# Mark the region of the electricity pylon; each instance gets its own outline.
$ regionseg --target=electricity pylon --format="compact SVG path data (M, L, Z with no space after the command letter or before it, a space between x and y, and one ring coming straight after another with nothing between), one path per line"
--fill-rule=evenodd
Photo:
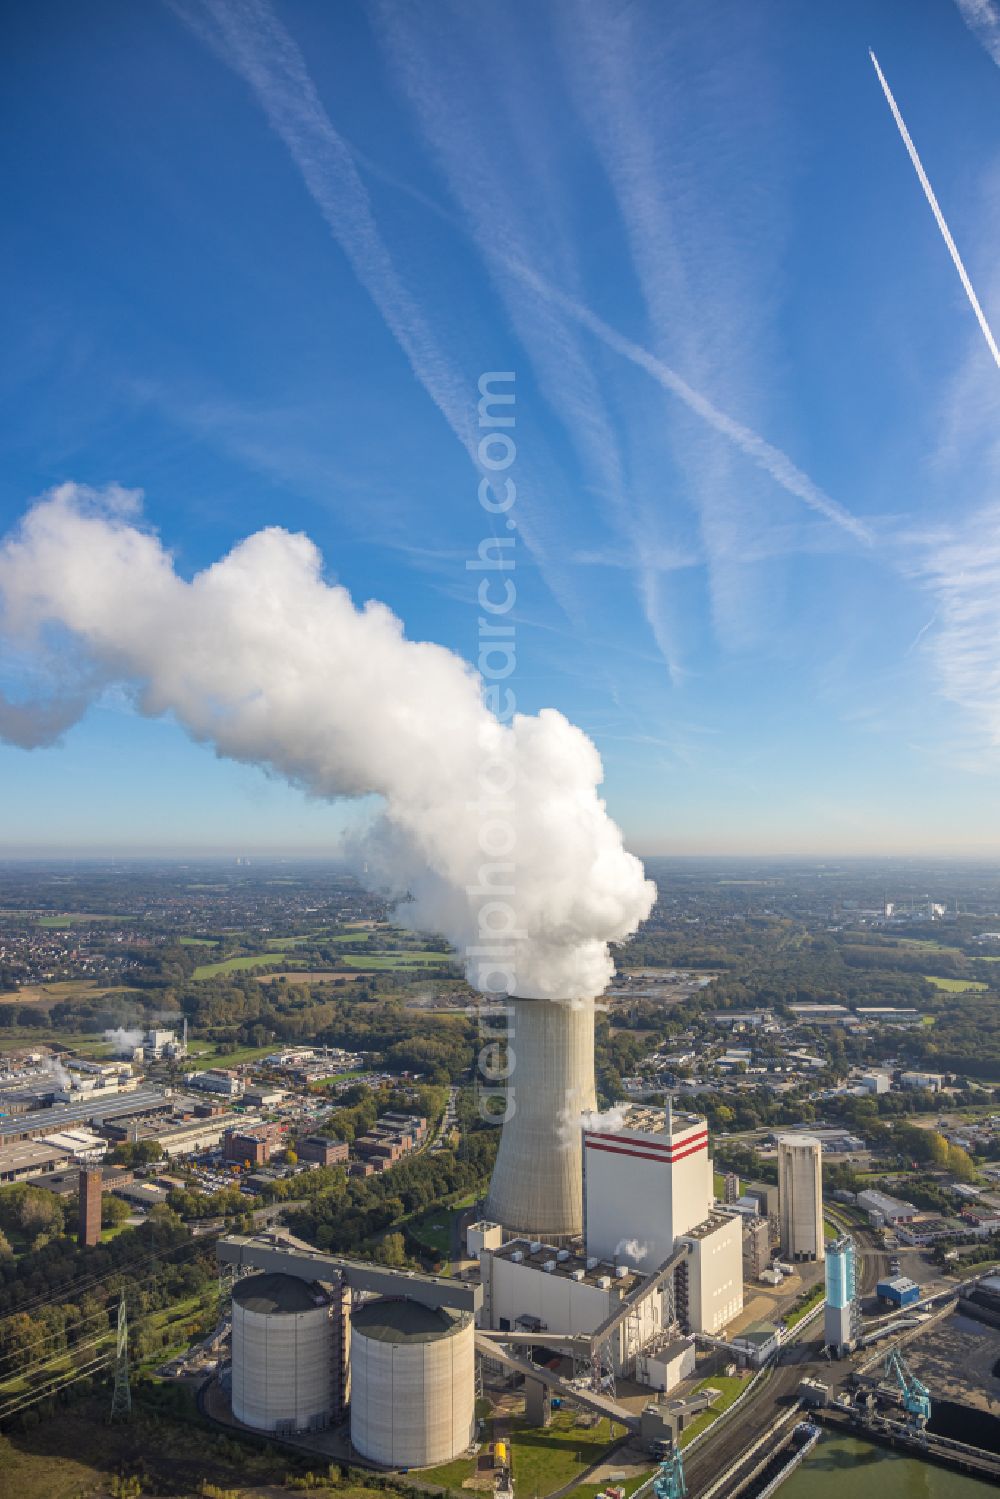
M128 1332L125 1294L122 1290L119 1303L117 1331L117 1348L115 1366L114 1387L110 1419L112 1423L119 1419L126 1420L131 1416L131 1395L129 1379L128 1350Z

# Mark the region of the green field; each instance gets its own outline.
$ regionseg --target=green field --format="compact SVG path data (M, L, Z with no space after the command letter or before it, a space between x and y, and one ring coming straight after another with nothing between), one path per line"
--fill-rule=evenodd
M257 967L272 966L283 959L282 951L276 948L268 953L236 957L200 965L193 971L192 978L198 980L213 978L221 974L251 970Z
M400 968L447 964L455 961L454 955L441 952L432 952L417 950L405 950L396 952L380 952L372 955L345 953L342 960L346 966L376 970L381 969L387 970Z
M924 978L938 989L946 992L955 993L986 990L989 986L981 981L960 979L930 975L923 975Z
M275 1050L278 1043L272 1042L260 1047L245 1046L228 1052L221 1052L214 1046L204 1050L196 1057L189 1056L188 1060L195 1062L190 1071L204 1070L216 1066L228 1067L257 1060Z
M712 1376L700 1382L691 1393L698 1393L708 1388L720 1390L719 1397L712 1406L694 1418L681 1434L678 1444L683 1448L701 1431L712 1424L731 1405L746 1386L748 1380L732 1376Z
M218 945L218 939L209 939L187 936L180 936L178 940L179 945L192 946L214 946Z
M547 1428L528 1426L521 1417L511 1420L509 1433L515 1494L522 1499L531 1499L554 1492L571 1483L575 1477L602 1459L612 1446L609 1422L603 1418L593 1427L578 1426L576 1413L569 1410L554 1412L551 1426ZM463 1480L471 1476L475 1467L475 1459L461 1458L451 1463L420 1471L421 1482L445 1486L457 1492L461 1490ZM487 1421L488 1441L493 1438Z

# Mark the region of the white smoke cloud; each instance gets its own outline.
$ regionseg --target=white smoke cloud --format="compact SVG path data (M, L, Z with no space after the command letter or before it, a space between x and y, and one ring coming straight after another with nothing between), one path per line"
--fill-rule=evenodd
M502 897L513 913L515 977L507 987L530 997L575 998L600 994L613 971L607 943L629 935L650 912L655 892L596 793L603 775L599 755L589 739L552 708L502 724L483 706L479 678L467 663L439 645L406 640L401 623L381 602L356 607L345 589L323 581L321 554L307 537L272 528L254 534L189 582L179 576L161 542L127 513L119 489L104 506L102 494L64 484L37 503L0 549L0 632L7 643L43 653L48 630L73 641L86 678L131 685L142 713L172 713L192 736L225 757L262 766L320 798L380 794L384 809L367 836L364 855L374 870L414 896L397 914L415 928L442 931L461 951L483 945L483 867L500 858L514 860L513 895ZM502 815L515 834L511 855L484 855L478 842L490 815L483 803L509 800ZM516 784L506 800L485 792L480 778L487 759L512 771ZM0 704L0 736L25 743L23 703L14 735Z
M592 1132L612 1133L626 1127L627 1106L614 1106L604 1111L588 1111L581 1115L581 1124L583 1129Z
M44 1059L44 1069L51 1074L58 1088L67 1090L72 1084L72 1076L57 1056L50 1055Z
M119 1027L104 1031L105 1040L113 1047L116 1055L130 1055L132 1051L142 1043L143 1034L142 1030L131 1030Z
M642 1261L648 1252L648 1245L644 1244L633 1238L629 1239L622 1238L616 1245L613 1255L614 1263L630 1263L635 1265Z

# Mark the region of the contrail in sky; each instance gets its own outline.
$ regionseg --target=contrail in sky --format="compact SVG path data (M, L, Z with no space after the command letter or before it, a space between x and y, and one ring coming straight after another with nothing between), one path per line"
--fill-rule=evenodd
M871 59L886 98L923 190L934 216L996 364L1000 369L1000 351L989 324L982 309L916 149L874 52L869 49Z

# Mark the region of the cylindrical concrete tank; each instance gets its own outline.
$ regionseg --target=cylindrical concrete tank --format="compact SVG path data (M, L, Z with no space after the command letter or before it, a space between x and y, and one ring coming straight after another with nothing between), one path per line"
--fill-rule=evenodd
M256 1429L278 1433L322 1428L328 1423L334 1402L335 1330L329 1299L320 1286L286 1274L269 1272L243 1279L234 1287L232 1303L232 1411L235 1418Z
M351 1333L351 1441L361 1456L388 1467L422 1467L451 1461L466 1450L474 1438L474 1328L471 1313L431 1308L406 1300L376 1299L354 1310Z
M507 1005L508 1034L513 1063L507 1086L508 1109L486 1204L486 1215L508 1229L552 1242L582 1234L582 1113L596 1110L594 1063L594 1006L591 999L577 1002L513 998Z

